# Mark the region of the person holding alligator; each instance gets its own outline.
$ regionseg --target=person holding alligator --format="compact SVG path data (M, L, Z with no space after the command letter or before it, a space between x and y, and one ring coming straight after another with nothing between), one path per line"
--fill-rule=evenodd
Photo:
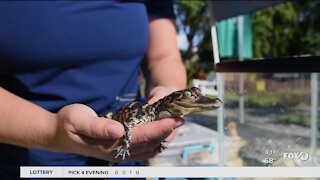
M119 162L122 158L116 158L113 149L118 146L125 132L122 124L114 120L97 116L106 112L115 111L120 107L130 102L125 100L138 92L138 78L140 67L144 70L147 81L147 103L152 103L176 90L184 89L186 84L186 72L182 62L176 40L176 32L174 23L173 4L169 1L136 1L79 1L75 2L63 1L7 1L1 2L0 11L0 150L0 177L9 178L19 178L20 166L27 165L39 166L44 165L107 165L106 161ZM184 124L182 118L176 117L150 123L133 128L132 132L131 157L126 159L138 161L153 157L159 153L158 146L164 140L170 142L174 136L174 129ZM118 101L116 97L122 97Z
M147 79L147 102L151 104L171 93L186 88L186 71L182 62L176 39L176 32L174 23L173 2L169 1L111 1L79 1L75 2L63 1L13 1L1 2L0 11L0 142L0 177L13 179L19 177L19 167L30 165L36 166L47 165L106 165L105 161L114 162L121 162L123 158L115 158L114 149L122 143L122 138L126 133L123 124L110 118L97 116L106 112L113 112L131 101L125 100L138 92L138 77L141 66ZM125 159L139 161L153 157L159 153L159 146L164 142L169 143L174 137L175 129L184 124L183 117L171 117L133 127L130 142L130 156Z

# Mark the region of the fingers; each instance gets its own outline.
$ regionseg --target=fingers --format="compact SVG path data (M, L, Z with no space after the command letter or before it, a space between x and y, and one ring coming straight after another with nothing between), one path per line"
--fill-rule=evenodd
M184 121L183 118L178 117L176 118L167 118L157 121L134 127L133 130L133 135L131 141L133 145L133 147L136 146L143 146L147 144L151 146L154 144L160 145L158 144L165 139L171 134L174 129L182 125L183 125ZM174 137L169 137L172 138Z
M168 142L172 141L175 134L175 128L181 126L184 120L181 118L168 118L164 119L150 123L134 127L132 133L131 146L130 151L131 157L126 158L125 160L145 160L151 158L155 156L159 153L159 146L162 141L167 140ZM82 137L81 139L86 142L86 144L92 147L101 147L101 143L103 144L102 140L95 140L91 138ZM112 147L112 149L117 146L119 141L111 143L104 143L106 146L102 148L106 149ZM122 161L122 158L117 158L112 161ZM113 150L113 155L115 155Z
M124 128L122 124L116 121L102 117L98 117L92 109L87 106L79 104L74 104L66 107L60 113L63 119L68 119L65 121L70 122L71 128L66 127L76 134L81 134L92 138L103 139L117 139L122 137L124 133Z
M130 153L134 156L137 155L142 154L149 151L154 151L158 153L159 153L159 147L161 143L165 141L166 145L168 145L173 139L176 133L176 130L175 130L169 134L167 134L160 138L149 143L145 144L137 144L133 145L131 149L132 151L132 153Z
M82 146L80 154L88 155L101 158L103 153L109 159L113 157L112 150L120 144L124 142L120 139L124 136L124 128L122 124L113 120L97 116L93 110L87 106L83 105L77 105L73 104L66 107L59 111L58 114L62 127L69 137L73 140L72 143L67 143L66 146L70 146L69 149L73 150L78 145ZM162 141L166 139L170 142L174 135L171 135L175 128L182 126L184 122L183 118L178 117L176 118L167 118L157 121L137 126L132 129L131 148L132 158L137 159L135 160L147 159L154 156L159 152L157 148ZM97 152L93 155L91 152ZM119 158L114 160L119 161Z
M161 142L165 141L166 143L167 144L168 144L173 140L177 133L177 129L175 129L166 139Z
M133 148L132 147L131 160L139 161L149 159L155 157L158 153L159 155L160 151L159 147L161 142L166 141L166 144L169 144L173 139L176 134L177 130L176 129L168 136L164 137L159 140L153 141L155 142L150 142L150 144L143 146L137 146Z
M81 134L88 136L92 138L103 139L118 139L124 136L124 129L123 125L116 121L105 118L95 117L97 118L85 119L79 119L78 123L76 126L77 131Z
M164 141L164 140L168 141L167 143L171 142L174 137L176 132L175 128L181 126L185 121L181 118L169 118L137 126L132 129L132 135L130 151L131 156L127 160L145 160L153 157L160 153L159 149L160 143ZM122 161L118 157L115 161Z

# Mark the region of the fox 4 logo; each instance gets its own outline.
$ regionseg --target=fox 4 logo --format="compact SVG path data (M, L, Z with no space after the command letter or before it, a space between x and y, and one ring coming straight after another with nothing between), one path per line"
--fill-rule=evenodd
M285 159L298 160L296 159L303 161L307 161L309 158L309 153L305 152L288 152L290 153L285 152L283 155L283 159Z

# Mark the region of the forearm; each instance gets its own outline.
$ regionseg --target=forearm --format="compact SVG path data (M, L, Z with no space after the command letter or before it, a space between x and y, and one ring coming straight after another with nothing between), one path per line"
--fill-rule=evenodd
M26 147L31 147L36 148L47 149L49 145L50 141L54 136L57 122L56 115L40 107L17 96L0 87L0 143L6 143Z
M154 66L149 69L148 71L149 73L147 77L149 83L148 84L148 89L151 89L158 86L164 86L170 88L174 91L184 89L186 86L186 73L185 68L179 57L168 57L158 61L158 63L154 63Z
M176 32L174 22L173 20L165 19L150 20L150 43L148 51L146 56L145 67L146 72L147 76L148 88L151 89L158 86L163 86L177 90L185 88L187 79L186 75L186 71L183 63L181 57L179 49L177 44L176 37Z

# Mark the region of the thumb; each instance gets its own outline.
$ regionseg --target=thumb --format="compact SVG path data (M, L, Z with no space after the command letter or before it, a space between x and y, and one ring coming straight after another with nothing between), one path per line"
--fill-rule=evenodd
M58 113L58 117L64 125L64 128L74 133L75 134L79 134L84 135L88 137L99 139L117 139L121 138L124 134L124 128L122 124L114 120L101 117L98 117L94 110L88 106L81 104L73 104L63 107Z
M90 118L83 119L78 121L79 124L76 126L79 133L87 136L92 138L103 139L118 139L124 136L124 128L122 124L116 121L109 119L101 117L92 117Z

